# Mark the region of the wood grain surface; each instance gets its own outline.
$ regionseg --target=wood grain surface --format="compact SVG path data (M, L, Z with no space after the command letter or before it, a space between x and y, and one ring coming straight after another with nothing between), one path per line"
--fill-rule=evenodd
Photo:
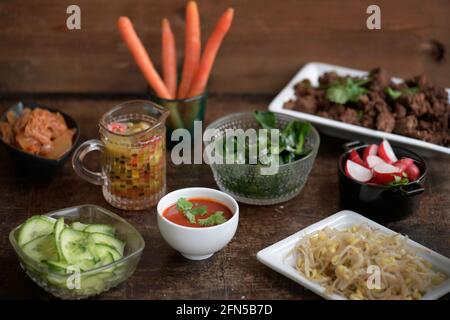
M304 63L319 61L367 70L376 66L386 67L394 76L407 77L424 73L439 85L450 87L450 60L447 53L450 48L450 0L381 0L377 2L381 9L382 30L367 30L366 25L366 8L374 1L364 0L318 0L218 0L212 1L200 0L202 39L206 40L219 16L227 7L232 6L236 9L235 20L219 54L208 91L215 93L276 93ZM66 8L74 1L62 0L1 0L0 5L0 93L22 92L121 93L140 93L145 91L146 84L126 49L121 43L116 27L116 20L121 14L130 16L155 63L159 66L160 54L160 25L162 17L168 17L172 24L180 50L183 46L184 14L184 0L76 0L81 9L81 30L68 31L66 27ZM179 62L183 54L179 49Z
M280 240L311 224L340 210L337 188L337 158L342 151L341 146L343 142L321 135L322 141L317 159L308 181L299 196L281 205L257 207L241 204L239 228L232 242L224 249L206 261L194 262L185 259L166 244L159 233L156 222L155 209L138 212L125 212L110 207L103 198L100 187L92 185L78 178L68 162L52 181L35 180L24 174L22 169L16 166L4 149L0 149L0 278L0 299L48 299L52 297L31 281L21 269L16 256L8 240L10 230L32 215L81 204L97 204L118 213L136 227L145 239L146 245L142 258L133 276L121 285L97 297L101 299L320 299L317 295L266 267L257 261L256 254L259 250ZM446 256L450 256L450 193L448 157L438 156L428 159L430 171L420 207L416 213L404 220L386 224L389 228L407 235L414 240ZM104 112L120 101L116 99L46 98L35 99L41 103L64 111L74 117L81 127L81 135L83 140L97 137L97 121ZM196 186L217 188L208 165L178 166L168 165L168 190ZM265 109L270 97L213 96L208 100L207 122L229 113L245 110ZM0 104L0 113L4 112L14 101L3 100Z

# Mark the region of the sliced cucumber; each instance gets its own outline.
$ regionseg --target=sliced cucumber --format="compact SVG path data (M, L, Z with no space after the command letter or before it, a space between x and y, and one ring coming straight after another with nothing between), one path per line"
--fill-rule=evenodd
M113 226L102 224L89 224L84 230L85 232L94 233L101 233L109 235L114 236L115 232L115 230Z
M59 218L55 224L54 229L54 231L55 241L58 253L60 259L64 259L61 248L60 241L60 235L64 228L65 227L64 222L64 218Z
M63 262L48 260L46 263L52 271L58 272L64 274L66 274L68 265L64 262Z
M70 264L76 264L81 261L86 260L93 260L94 257L88 248L89 243L89 239L88 234L81 231L77 231L69 228L64 228L60 236L60 243L62 254L65 260Z
M100 265L98 266L104 266L110 264L114 262L114 258L113 258L112 254L108 253L108 254L104 256L100 262L99 261Z
M71 228L78 231L84 231L84 229L89 225L85 224L84 224L80 222L74 222L71 224Z
M92 294L101 293L105 287L105 283L103 279L97 275L91 275L93 276L82 277L80 283L80 292L84 293L85 294Z
M61 275L50 273L47 276L46 274L46 279L48 282L51 285L63 288L67 288L67 280L69 275Z
M114 261L118 260L122 258L122 256L117 250L112 247L108 245L99 244L95 244L93 249L95 253L95 254L101 261L106 256L111 255Z
M44 235L29 242L24 245L22 249L25 254L32 259L38 262L43 262L51 260L53 261L58 259L58 255L53 235Z
M114 262L121 259L124 251L125 243L114 236L115 232L114 227L104 224L84 224L80 222L75 222L68 226L64 222L64 218L55 219L47 216L34 216L26 221L21 227L18 233L18 242L25 254L34 261L41 264L35 267L34 263L26 263L27 272L31 272L51 286L62 288L68 288L67 281L72 273L78 271L82 272L103 267L100 271L94 271L88 276L81 274L81 289L74 288L78 295L86 296L100 293L106 289L110 283L115 283L124 276L127 269L126 263L122 262L117 266Z
M53 231L54 225L48 217L40 216L35 216L28 219L20 228L18 238L18 243L20 247L31 241L39 237L51 234Z
M76 263L76 266L80 268L81 271L86 271L92 269L96 267L96 261L93 259L84 259L86 260L82 260Z
M120 255L123 255L125 244L125 243L118 239L114 237L105 234L99 233L91 233L89 237L94 243L99 244L110 246L120 253Z

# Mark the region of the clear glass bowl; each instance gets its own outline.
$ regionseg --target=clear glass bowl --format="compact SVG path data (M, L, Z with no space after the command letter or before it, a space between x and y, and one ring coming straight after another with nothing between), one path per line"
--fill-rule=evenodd
M18 232L21 226L14 228L9 235L9 239L13 247L19 258L20 264L22 268L32 280L45 290L53 295L62 299L80 299L99 294L108 290L116 286L125 280L133 274L140 259L145 243L142 237L136 229L126 221L117 215L101 207L93 205L80 205L51 212L44 215L57 219L63 217L66 223L78 221L86 224L95 223L102 223L111 225L115 227L117 233L117 237L126 243L124 254L123 258L112 263L104 266L79 273L79 287L78 287L73 274L62 274L49 269L46 265L38 263L25 255L17 242Z
M287 164L283 164L278 167L278 173L271 175L262 175L260 172L261 166L248 164L218 164L209 162L216 182L220 189L234 197L239 202L256 205L271 205L287 201L297 196L305 184L307 180L317 154L320 143L320 137L316 129L312 125L305 142L305 148L312 150L308 155L301 159ZM257 129L259 126L251 112L237 113L219 119L208 126L206 130L210 129L214 130L213 138L205 145L207 157L209 155L208 148L214 148L214 140L224 135L227 129L242 129L244 130L252 128ZM276 113L276 126L281 129L285 127L291 120L299 120L287 115Z

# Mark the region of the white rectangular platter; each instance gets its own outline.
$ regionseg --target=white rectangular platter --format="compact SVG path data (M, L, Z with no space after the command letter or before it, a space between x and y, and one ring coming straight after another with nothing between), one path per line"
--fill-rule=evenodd
M350 124L302 112L283 108L284 103L289 100L295 98L294 86L302 80L309 79L312 85L317 86L319 77L326 72L333 71L342 76L348 75L351 76L362 76L367 74L367 72L328 64L311 62L305 65L292 79L287 85L272 101L269 106L270 111L287 114L312 123L320 129L325 134L348 140L358 140L366 142L378 142L383 138L387 139L394 145L402 146L425 156L431 156L437 153L442 153L450 155L450 148L408 137L396 134L381 131ZM398 78L391 78L395 81L403 81ZM450 89L447 90L450 96Z
M348 210L344 210L330 216L262 250L257 253L257 259L263 264L287 277L326 299L335 300L345 300L346 298L337 294L327 294L324 287L308 279L299 273L295 267L295 260L292 251L300 239L306 235L313 233L326 227L341 229L354 225L364 224L387 234L394 234L395 232L357 213ZM450 270L450 259L433 251L408 238L408 245L414 249L418 255L432 263L434 269L439 271L449 276ZM438 286L432 288L421 298L424 300L434 300L439 298L450 292L450 276L446 281Z

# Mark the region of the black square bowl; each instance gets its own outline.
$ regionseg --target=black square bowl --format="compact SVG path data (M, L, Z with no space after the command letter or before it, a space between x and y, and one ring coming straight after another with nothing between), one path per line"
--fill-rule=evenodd
M16 163L28 174L39 176L52 176L67 160L70 156L72 152L76 147L80 138L80 130L75 120L63 112L43 105L32 102L19 102L10 108L1 116L0 121L7 121L6 115L10 110L18 116L20 116L25 108L34 109L39 107L56 113L60 113L64 118L69 129L75 128L76 132L73 138L72 148L59 158L57 159L49 159L20 150L20 149L5 142L0 137L0 142L6 149Z

